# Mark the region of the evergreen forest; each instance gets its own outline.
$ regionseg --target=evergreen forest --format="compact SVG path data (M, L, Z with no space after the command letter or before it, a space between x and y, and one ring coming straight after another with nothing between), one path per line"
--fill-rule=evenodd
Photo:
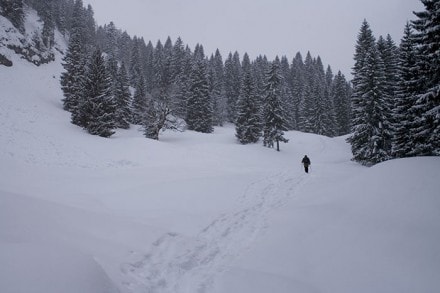
M145 137L158 140L161 132L167 129L182 131L186 129L206 133L214 132L214 127L231 123L235 125L237 141L242 144L256 143L261 139L265 146L280 150L280 142L288 142L283 136L284 131L294 130L324 135L329 137L347 135L352 148L353 160L368 166L394 158L414 156L438 156L440 150L440 0L421 0L426 10L414 13L415 19L402 26L403 37L397 45L390 35L375 37L367 20L362 23L355 47L353 78L350 82L340 71L334 73L330 66L325 67L320 57L298 53L291 59L284 55L271 60L262 54L252 61L247 53L231 52L224 56L219 50L207 55L201 43L191 48L180 39L152 42L136 36L131 36L111 22L102 26L96 25L91 5L85 7L81 0L0 0L0 13L6 17L19 29L23 29L24 6L28 5L36 10L44 23L41 46L50 49L54 44L54 33L56 29L69 41L63 60L64 71L60 81L64 95L62 99L64 110L71 112L71 122L91 134L109 138L117 129L140 124Z

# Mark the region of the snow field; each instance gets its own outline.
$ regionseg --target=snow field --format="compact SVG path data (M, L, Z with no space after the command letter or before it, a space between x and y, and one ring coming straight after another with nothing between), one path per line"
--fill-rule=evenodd
M440 272L440 200L438 196L440 162L439 158L414 158L387 162L371 168L364 168L350 161L350 150L343 138L330 138L295 132L286 133L291 142L281 145L280 153L259 145L239 145L235 140L233 127L216 128L214 134L164 132L158 142L145 139L137 127L119 131L109 139L92 136L69 123L69 114L62 110L59 77L62 68L58 62L38 67L16 59L12 68L0 67L0 292L120 292L124 293L157 292L278 292L435 292L440 286L437 276ZM311 174L305 174L300 162L305 153L312 159Z

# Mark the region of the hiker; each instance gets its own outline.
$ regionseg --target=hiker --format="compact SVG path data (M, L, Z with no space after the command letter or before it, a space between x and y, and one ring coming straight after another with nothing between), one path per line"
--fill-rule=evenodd
M304 165L305 172L308 173L309 165L311 165L311 161L310 160L307 156L306 154L302 160L302 164Z

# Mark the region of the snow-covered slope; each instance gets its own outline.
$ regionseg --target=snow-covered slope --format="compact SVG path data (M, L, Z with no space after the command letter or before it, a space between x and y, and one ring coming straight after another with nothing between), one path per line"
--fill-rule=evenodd
M390 161L371 168L364 168L350 161L349 147L342 138L330 138L295 132L287 133L290 143L282 145L280 153L257 144L242 146L235 141L233 127L218 128L211 134L164 132L159 142L146 139L136 127L118 132L109 139L92 136L71 124L69 114L62 110L59 82L60 55L56 62L38 67L13 56L14 67L0 67L0 292L124 292L253 292L436 292L440 286L440 196L440 158L418 158ZM312 159L311 174L305 174L299 162L305 153Z
M301 187L301 193L271 215L268 229L263 237L253 245L250 251L233 264L218 284L217 292L390 292L436 292L440 285L439 277L440 269L440 249L438 245L440 239L439 214L440 210L439 185L439 158L413 158L387 162L365 170L352 171L350 175L339 177L334 173L340 173L342 168L350 168L347 164L332 164L325 167L325 174L320 170L316 170L307 183Z
M35 10L25 6L24 28L23 32L19 31L8 19L0 15L0 66L11 66L14 64L13 59L17 58L17 53L24 59L37 65L48 63L54 60L55 51L61 51L65 48L65 43L56 29L55 33L55 37L58 40L52 48L46 48L42 39L43 23Z

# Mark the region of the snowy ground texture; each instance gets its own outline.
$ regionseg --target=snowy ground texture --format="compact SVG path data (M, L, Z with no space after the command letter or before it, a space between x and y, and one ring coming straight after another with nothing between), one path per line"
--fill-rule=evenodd
M117 132L110 140L89 135L69 122L69 114L62 110L59 77L61 69L59 55L57 62L38 67L15 58L12 69L0 66L0 293L55 293L66 292L97 293L102 292L251 293L268 292L325 293L364 292L429 293L440 292L440 158L428 157L389 161L371 168L362 167L350 161L350 150L343 138L329 138L296 132L286 133L291 142L282 145L279 153L260 144L243 146L235 141L233 127L216 128L214 134L164 132L159 142L145 139L137 127ZM312 159L311 174L304 174L300 162L305 153Z

